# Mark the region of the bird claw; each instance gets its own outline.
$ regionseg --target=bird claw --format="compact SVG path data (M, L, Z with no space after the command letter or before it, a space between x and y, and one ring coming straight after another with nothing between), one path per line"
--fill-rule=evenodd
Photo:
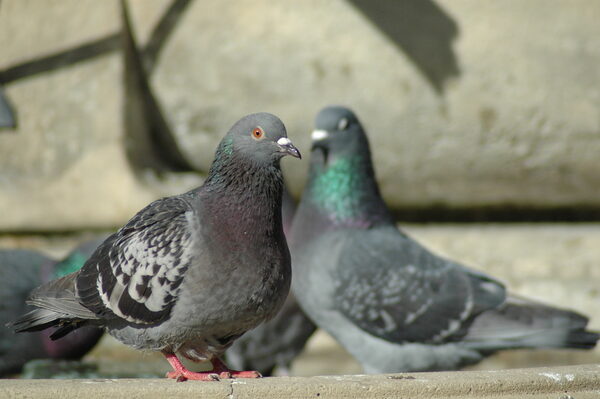
M215 358L211 361L213 365L213 372L218 372L220 377L225 379L234 378L260 378L263 376L257 371L244 371L232 370L227 367L220 359Z
M218 381L222 378L229 378L227 377L223 377L217 374L213 373L206 372L202 373L188 371L183 373L178 371L171 371L166 374L167 379L168 378L174 379L178 382L183 382L188 380L211 381Z
M219 373L219 378L224 379L228 379L233 378L232 374L231 373L227 371L224 371Z
M259 372L255 371L241 371L232 370L228 371L223 371L219 373L218 377L221 379L225 379L246 378L261 378L262 376Z
M262 374L257 371L232 371L230 372L231 378L262 378Z

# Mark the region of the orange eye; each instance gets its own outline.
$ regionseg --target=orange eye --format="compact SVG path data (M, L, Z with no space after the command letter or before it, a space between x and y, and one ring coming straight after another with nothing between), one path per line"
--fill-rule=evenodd
M257 127L258 128L254 128L252 132L252 136L256 139L260 139L263 137L264 133L262 129Z

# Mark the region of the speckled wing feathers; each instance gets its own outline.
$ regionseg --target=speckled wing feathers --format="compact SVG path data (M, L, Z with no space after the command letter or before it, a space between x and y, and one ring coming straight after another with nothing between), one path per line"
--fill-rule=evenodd
M350 237L341 253L336 278L335 302L338 310L362 329L378 337L395 342L422 342L438 343L457 340L465 334L473 316L486 309L499 305L504 299L504 288L498 283L481 275L465 273L467 269L427 252L415 242L399 234L391 234L388 230L386 234L377 234L377 245L371 246L359 237Z
M190 264L193 247L191 243L193 232L190 221L193 216L193 209L184 199L171 197L155 201L141 211L120 230L105 242L85 265L76 282L78 296L84 305L105 317L113 315L137 324L153 324L167 319L178 295L184 275Z

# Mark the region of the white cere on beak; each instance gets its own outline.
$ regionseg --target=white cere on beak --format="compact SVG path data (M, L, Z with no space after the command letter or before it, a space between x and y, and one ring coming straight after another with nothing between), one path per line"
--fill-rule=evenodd
M282 146L286 146L291 144L291 141L286 137L281 137L281 138L277 140L277 144L278 144Z
M328 132L325 130L315 130L312 132L311 139L315 141L322 140L328 137Z

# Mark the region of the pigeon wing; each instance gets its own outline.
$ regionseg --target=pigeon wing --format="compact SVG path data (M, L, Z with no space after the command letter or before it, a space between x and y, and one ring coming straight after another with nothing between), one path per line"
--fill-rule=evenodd
M192 206L183 199L176 197L169 197L153 202L137 214L122 228L103 243L83 267L76 282L78 296L82 304L103 317L118 317L137 324L151 324L158 323L168 318L179 293L184 275L190 264L192 247L192 230L189 220L195 216Z
M388 341L404 342L438 343L456 340L465 334L474 316L503 302L505 297L504 287L489 277L434 255L414 241L397 231L366 230L350 237L345 243L335 270L335 305L342 314L365 331Z

